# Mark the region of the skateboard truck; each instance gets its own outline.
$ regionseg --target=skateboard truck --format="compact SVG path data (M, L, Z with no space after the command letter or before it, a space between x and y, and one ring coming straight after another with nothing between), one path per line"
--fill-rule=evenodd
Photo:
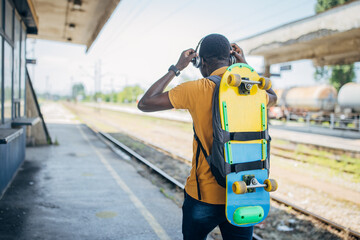
M254 189L262 187L264 187L264 188L268 186L265 184L260 184L256 178L255 177L251 179L250 183L251 184L246 187L249 189Z
M237 181L233 183L232 188L233 192L236 194L241 194L255 192L256 188L263 188L268 192L272 192L277 190L278 185L276 180L272 179L266 179L263 184L259 183L259 181L253 176L255 175L244 175L243 178L244 181Z
M271 88L271 80L268 78L263 77L259 77L258 81L254 81L249 79L249 78L242 77L238 74L236 74L230 73L227 79L227 84L230 86L235 87L239 87L239 93L248 95L249 94L251 89L254 84L258 84L258 87L263 90L267 90Z

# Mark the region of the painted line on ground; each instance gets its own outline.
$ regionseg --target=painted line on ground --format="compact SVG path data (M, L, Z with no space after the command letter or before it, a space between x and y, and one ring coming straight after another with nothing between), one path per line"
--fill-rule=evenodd
M77 127L80 132L82 136L88 143L93 150L99 158L100 160L123 191L127 193L132 202L135 206L140 212L151 227L159 238L160 240L170 239L170 238L155 218L131 190L121 178L110 164L97 148L96 149L89 139L85 134L79 125Z

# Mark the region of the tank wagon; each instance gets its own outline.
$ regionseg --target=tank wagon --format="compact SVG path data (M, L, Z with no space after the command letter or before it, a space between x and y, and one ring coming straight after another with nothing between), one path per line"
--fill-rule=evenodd
M328 124L331 128L354 129L360 131L360 84L352 82L344 85L339 91L339 94L334 87L326 84L306 87L294 87L275 90L278 97L277 105L269 109L269 117L278 119L297 120L302 119L310 124L311 121L323 125L324 122L328 122Z
M352 82L348 83L341 87L338 94L338 103L341 109L344 111L348 109L353 113L360 113L360 83L356 83Z
M271 110L277 113L272 117L278 118L282 118L284 117L291 118L291 115L304 117L310 112L318 115L325 116L329 116L334 110L336 105L337 99L337 91L333 86L324 84L324 85L313 86L305 87L295 87L284 89L280 89L275 91L278 97L277 108L280 108L281 110L275 108Z

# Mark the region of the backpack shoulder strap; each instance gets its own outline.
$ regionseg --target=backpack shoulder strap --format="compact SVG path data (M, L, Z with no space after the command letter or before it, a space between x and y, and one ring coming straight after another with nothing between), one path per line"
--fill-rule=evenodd
M194 126L193 127L194 137L198 144L198 145L203 153L206 159L208 156L208 155L201 142L196 133Z
M196 159L195 173L196 181L197 185L198 199L201 200L201 195L200 186L198 178L198 174L197 171L199 162L200 150L202 151L206 159L208 156L205 150L202 145L202 144L195 131L195 129L193 125L194 137L197 142Z
M215 83L217 86L220 85L221 79L221 77L217 75L211 75L213 76L208 76L207 79L208 79Z

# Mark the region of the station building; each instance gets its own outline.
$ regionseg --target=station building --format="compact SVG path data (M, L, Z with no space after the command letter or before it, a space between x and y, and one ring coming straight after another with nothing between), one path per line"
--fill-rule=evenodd
M114 11L120 0L104 0L100 1L92 0L61 0L57 1L49 0L0 0L0 199L5 192L25 158L25 149L27 145L51 144L51 138L47 130L26 66L31 60L26 58L26 41L28 37L82 44L90 47L106 22Z

